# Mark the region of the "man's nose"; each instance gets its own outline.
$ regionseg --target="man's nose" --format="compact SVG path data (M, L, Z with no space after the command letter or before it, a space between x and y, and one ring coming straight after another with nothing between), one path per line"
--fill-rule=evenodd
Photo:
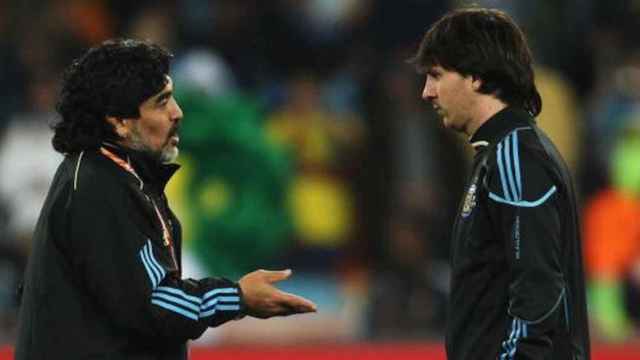
M181 121L183 117L183 113L180 107L177 102L175 102L175 106L173 110L172 116L172 120L176 122L177 122Z
M436 98L437 96L435 85L431 79L428 78L426 79L422 94L422 99L426 101L430 101Z

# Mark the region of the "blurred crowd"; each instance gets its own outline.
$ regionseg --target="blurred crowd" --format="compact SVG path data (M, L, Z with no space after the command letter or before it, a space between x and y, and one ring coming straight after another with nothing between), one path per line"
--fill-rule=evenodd
M256 268L294 268L320 297L342 297L359 316L349 316L347 339L437 339L442 337L448 284L448 239L471 153L462 139L442 129L433 110L419 98L423 79L406 63L429 25L447 10L466 2L439 0L138 0L0 0L0 297L0 344L12 342L17 303L15 295L29 251L31 234L51 178L62 156L51 149L49 126L56 121L55 108L56 93L64 67L90 46L110 37L148 38L171 49L175 56L172 71L178 101L186 115L181 128L181 170L169 187L169 199L185 226L187 263L193 272L234 277ZM536 81L543 98L543 111L538 121L560 148L576 177L582 201L586 262L589 279L589 309L595 338L606 341L632 340L640 325L640 130L640 0L551 0L529 1L485 0L474 3L506 10L525 30L536 58Z

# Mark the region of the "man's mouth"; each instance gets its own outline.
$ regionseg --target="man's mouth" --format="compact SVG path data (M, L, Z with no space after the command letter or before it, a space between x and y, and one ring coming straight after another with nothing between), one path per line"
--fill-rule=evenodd
M168 143L173 146L177 146L180 140L180 138L178 134L179 128L177 127L175 127L171 132L169 136Z

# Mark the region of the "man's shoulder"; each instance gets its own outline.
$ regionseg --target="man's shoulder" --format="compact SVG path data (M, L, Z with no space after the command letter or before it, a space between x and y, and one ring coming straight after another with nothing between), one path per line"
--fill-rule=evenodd
M102 155L96 151L88 150L77 154L69 155L65 161L69 170L68 173L73 185L73 191L81 194L87 192L102 194L106 196L123 191L125 187L122 178L121 170L118 168Z
M546 135L539 128L532 126L525 126L512 129L492 145L487 153L489 165L493 168L500 165L518 167L522 164L523 160L530 162L538 162L545 163L549 158L543 142Z
M517 203L526 202L532 199L537 199L551 192L561 184L558 174L558 164L543 142L549 141L541 130L533 126L526 126L511 130L494 145L488 155L488 176L486 182L489 186L491 192L498 194L509 202Z

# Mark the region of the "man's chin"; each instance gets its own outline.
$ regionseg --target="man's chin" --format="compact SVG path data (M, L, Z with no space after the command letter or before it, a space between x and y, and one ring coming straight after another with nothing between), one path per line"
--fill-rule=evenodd
M450 129L451 127L451 123L450 123L448 118L444 116L441 116L440 119L441 119L441 123L444 128Z
M179 154L179 150L177 146L173 146L171 145L161 151L160 161L161 163L166 164L175 162Z
M464 132L465 128L459 124L446 117L443 117L442 120L443 127L447 129L459 132Z

